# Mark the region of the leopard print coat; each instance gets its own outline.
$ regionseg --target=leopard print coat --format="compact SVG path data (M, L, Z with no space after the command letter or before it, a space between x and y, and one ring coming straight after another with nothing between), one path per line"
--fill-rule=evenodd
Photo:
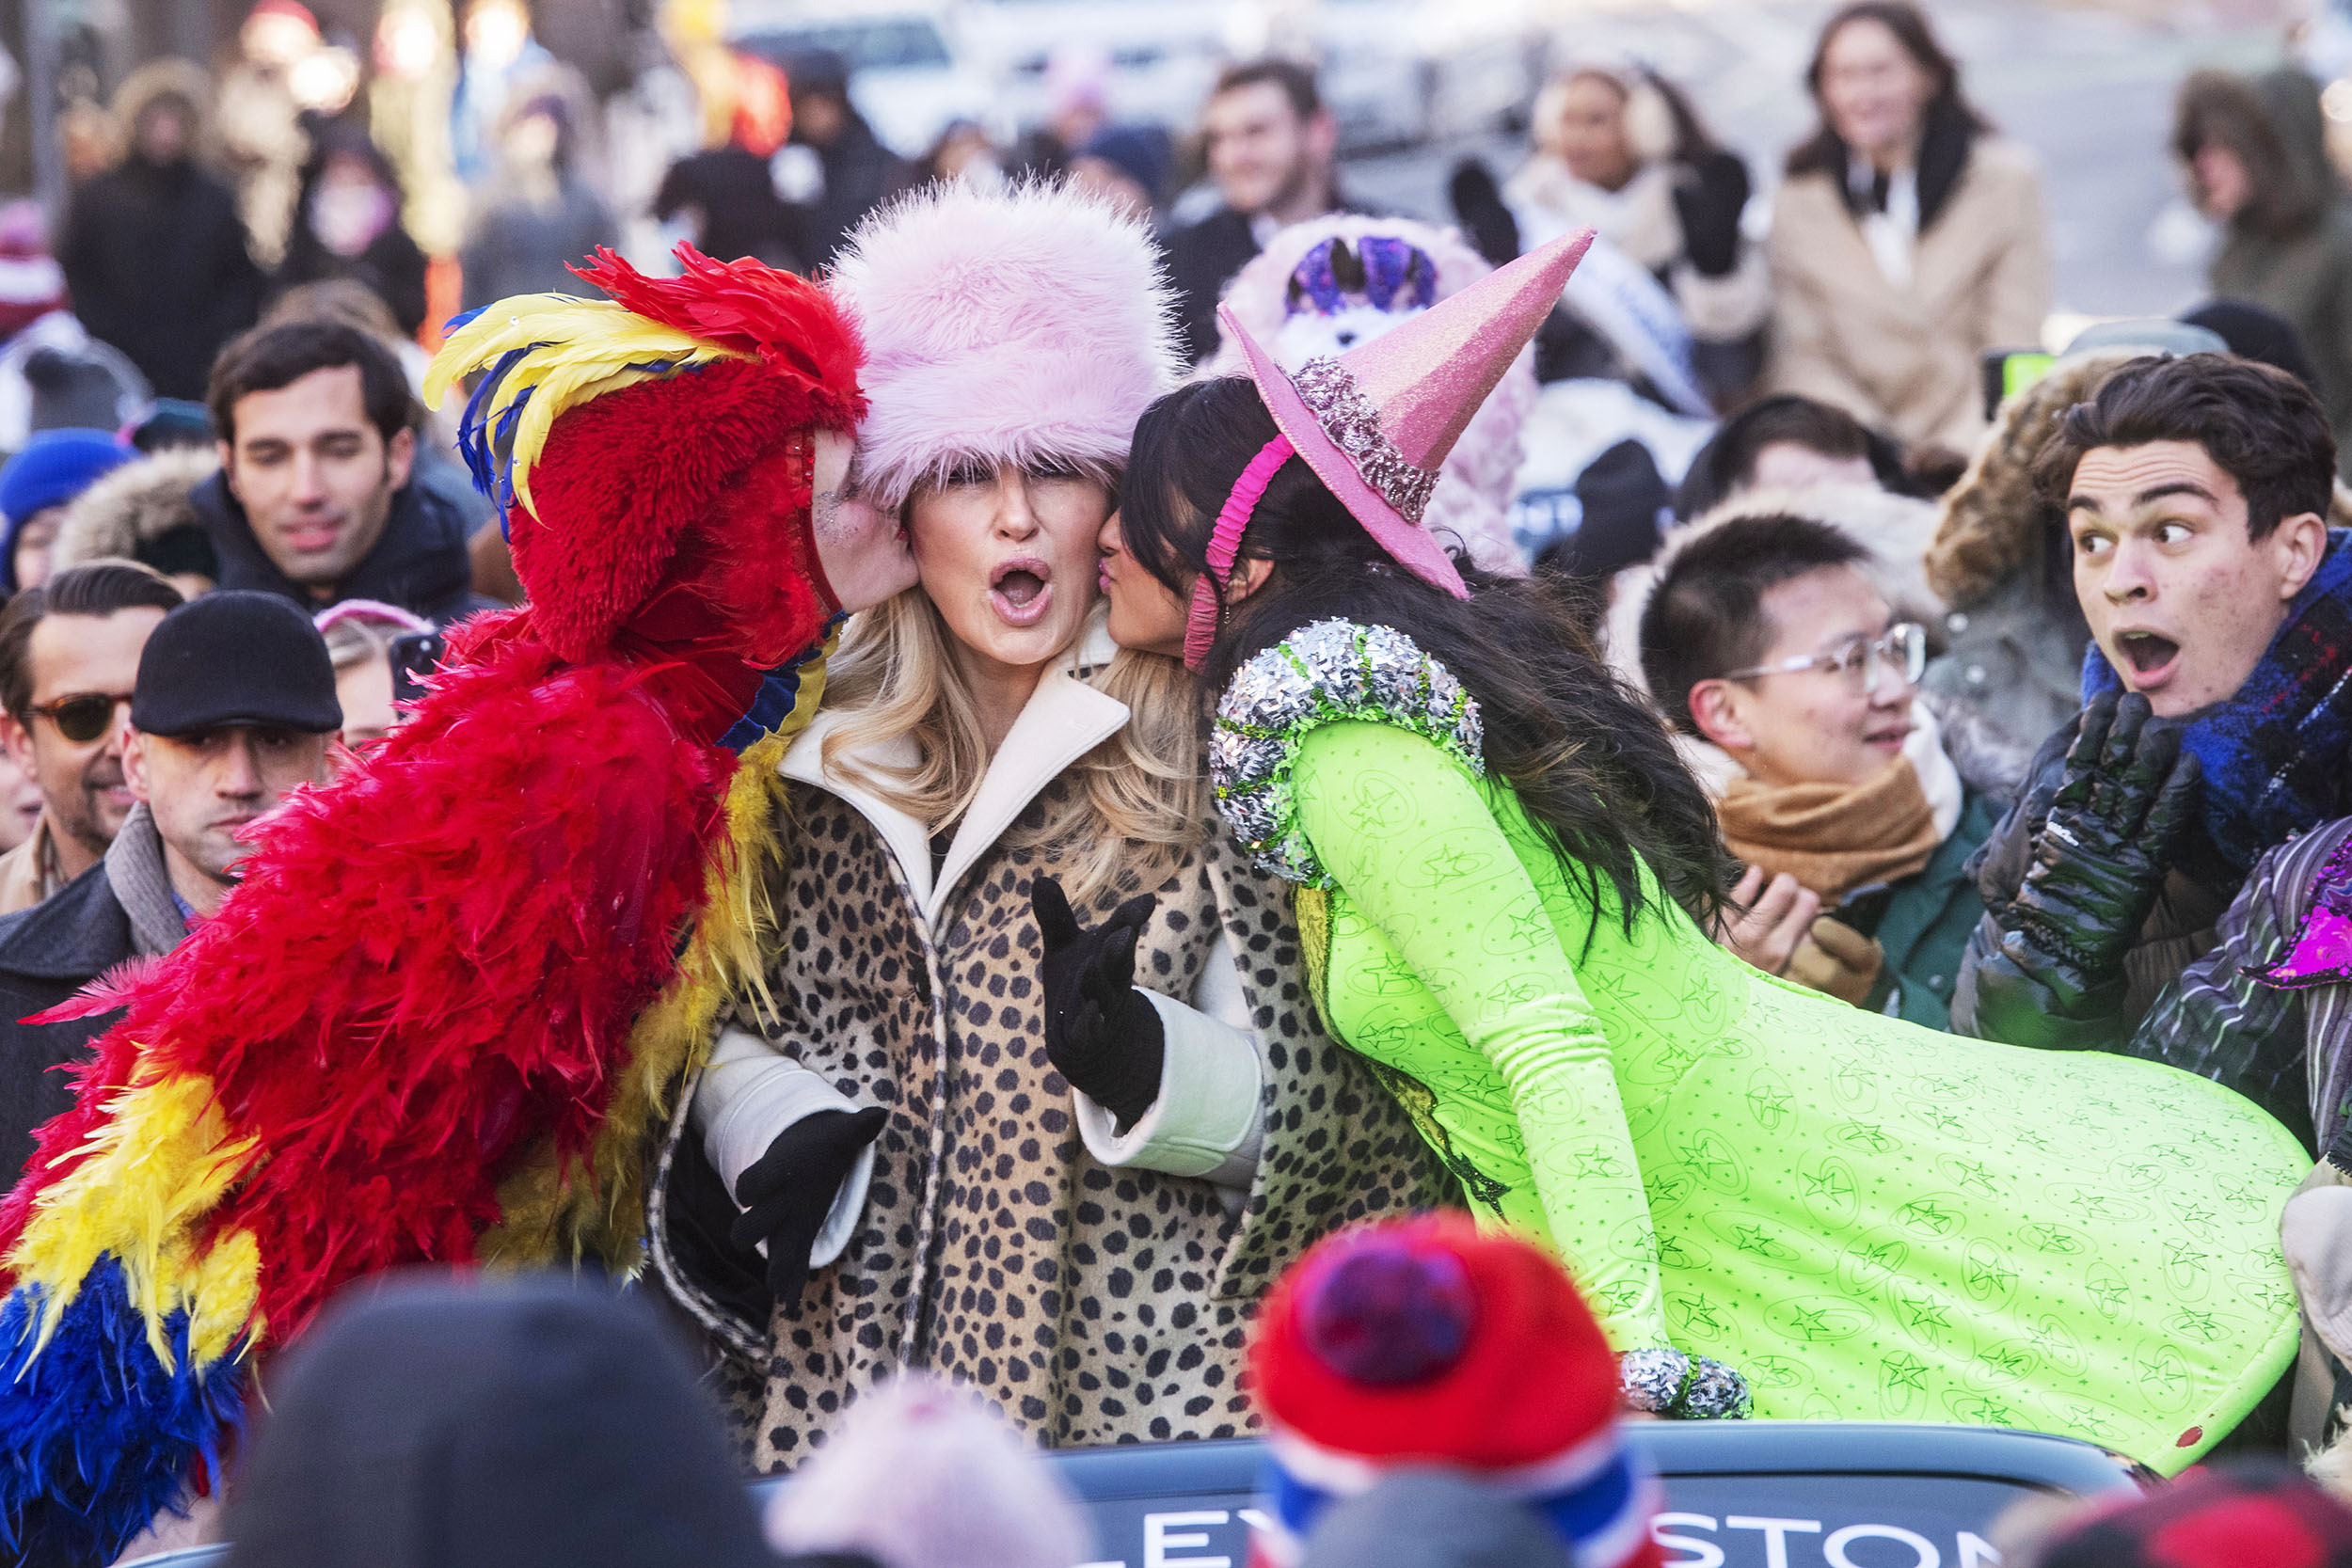
M815 785L796 783L790 799L799 850L771 890L787 931L767 979L781 1016L751 1026L858 1102L890 1109L859 1230L839 1262L814 1275L799 1314L755 1326L727 1312L678 1264L661 1195L685 1121L682 1109L653 1186L655 1272L723 1353L720 1373L757 1471L795 1466L859 1392L911 1366L971 1385L1045 1447L1237 1435L1257 1424L1237 1380L1248 1313L1279 1272L1323 1234L1352 1220L1446 1202L1451 1190L1403 1114L1352 1054L1325 1033L1306 995L1287 889L1247 863L1215 823L1204 846L1155 890L1161 904L1137 950L1137 983L1188 1000L1222 930L1234 956L1263 1054L1264 1143L1246 1207L1231 1214L1209 1181L1096 1163L1079 1136L1068 1086L1044 1053L1031 879L1057 868L1035 852L994 847L961 877L933 926L927 927L884 838L856 807ZM1116 889L1079 912L1091 924L1135 889ZM1058 783L1023 818L1036 822Z

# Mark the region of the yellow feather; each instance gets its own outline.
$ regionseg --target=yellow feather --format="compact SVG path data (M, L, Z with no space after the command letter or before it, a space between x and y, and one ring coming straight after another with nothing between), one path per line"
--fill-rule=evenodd
M636 314L612 301L537 293L494 303L445 341L429 367L422 386L425 403L436 408L460 378L517 350L527 351L501 377L483 416L488 425L523 399L530 398L513 432L510 459L516 499L530 507L529 478L555 420L574 406L627 386L721 358L746 357Z
M151 1346L167 1369L174 1364L164 1325L173 1311L185 1307L215 1357L251 1322L258 1292L258 1259L249 1236L224 1238L199 1259L192 1248L192 1224L214 1210L253 1148L252 1139L231 1139L209 1078L194 1074L153 1075L142 1061L130 1086L117 1093L83 1163L42 1193L7 1264L21 1283L39 1283L47 1289L38 1344L45 1345L84 1279L103 1254L113 1253L123 1270L129 1298L146 1320Z
M542 1146L501 1188L501 1220L481 1239L478 1254L486 1265L535 1268L596 1256L610 1268L627 1270L638 1262L644 1232L644 1174L649 1144L667 1118L670 1089L704 1064L723 1008L748 990L764 1011L772 1011L763 956L771 946L776 918L767 889L786 852L782 758L791 739L805 728L821 697L830 639L822 655L803 667L795 709L777 729L742 752L724 805L726 831L706 871L707 905L674 979L632 1027L628 1071L619 1081L591 1149L586 1174L563 1168L551 1146Z

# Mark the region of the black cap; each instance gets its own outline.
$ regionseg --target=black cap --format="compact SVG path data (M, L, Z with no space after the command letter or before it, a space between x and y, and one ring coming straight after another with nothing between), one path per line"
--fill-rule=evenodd
M333 733L343 721L326 642L307 615L281 595L259 592L227 591L206 594L168 611L147 641L140 661L131 712L132 726L144 733L170 736L234 726L266 726L310 733Z

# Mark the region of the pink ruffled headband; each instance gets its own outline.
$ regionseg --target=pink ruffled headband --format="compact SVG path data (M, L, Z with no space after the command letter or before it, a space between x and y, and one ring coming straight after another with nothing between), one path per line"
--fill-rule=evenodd
M1254 510L1278 469L1296 452L1288 436L1279 434L1248 464L1220 509L1206 552L1206 570L1197 578L1189 607L1184 657L1186 669L1197 672L1203 666L1214 644L1218 614L1218 594L1231 578L1240 543Z

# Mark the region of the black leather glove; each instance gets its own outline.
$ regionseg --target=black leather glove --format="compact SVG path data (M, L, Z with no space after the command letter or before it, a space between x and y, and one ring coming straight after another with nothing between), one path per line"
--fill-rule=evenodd
M1996 917L2002 933L1998 952L1979 966L1977 977L1979 1026L1993 1037L2048 1049L2105 1046L2121 1031L2124 960L2154 905L2197 798L2201 775L2196 757L2181 750L2178 728L2150 725L2151 706L2142 695L2103 693L2088 705L2017 895Z
M800 1118L779 1133L759 1160L743 1171L737 1182L735 1197L744 1211L732 1227L729 1240L746 1252L764 1241L767 1246L767 1280L773 1298L788 1317L797 1318L810 1270L810 1251L845 1178L850 1175L859 1155L880 1134L888 1116L882 1107L852 1111L823 1111Z
M1157 907L1152 895L1138 895L1120 905L1100 927L1082 929L1057 880L1041 875L1033 880L1032 900L1043 944L1042 974L1045 1046L1052 1065L1076 1088L1111 1113L1122 1132L1150 1109L1159 1094L1166 1043L1156 1010L1133 985L1135 950L1138 935Z

